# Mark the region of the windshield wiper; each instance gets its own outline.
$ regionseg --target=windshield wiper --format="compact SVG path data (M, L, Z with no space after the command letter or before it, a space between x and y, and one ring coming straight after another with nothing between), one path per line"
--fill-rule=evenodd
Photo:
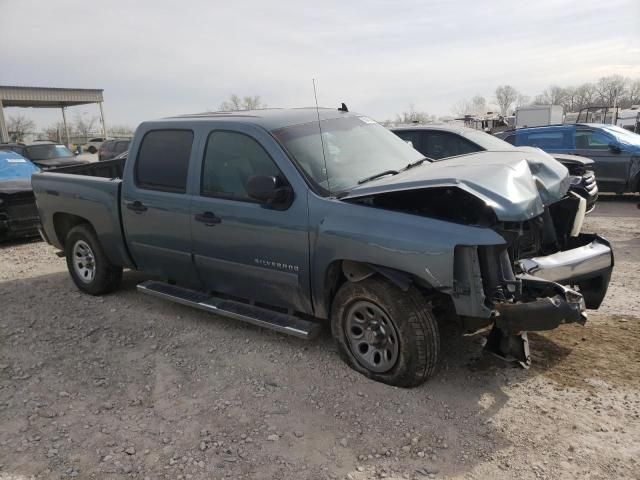
M365 178L358 181L359 185L388 175L395 175L399 173L397 170L387 170L382 172L381 172Z
M426 161L431 161L433 160L427 157L423 157L423 158L410 163L402 170L407 170L416 166L420 165Z

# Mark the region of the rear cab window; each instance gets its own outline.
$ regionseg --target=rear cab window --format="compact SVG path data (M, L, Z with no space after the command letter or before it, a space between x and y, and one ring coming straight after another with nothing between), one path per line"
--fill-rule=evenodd
M134 169L135 186L143 189L163 191L177 193L186 193L188 167L194 136L192 130L167 129L165 130L153 130L146 133L141 142Z

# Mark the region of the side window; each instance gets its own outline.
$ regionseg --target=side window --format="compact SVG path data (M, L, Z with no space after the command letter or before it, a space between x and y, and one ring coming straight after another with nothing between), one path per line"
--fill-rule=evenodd
M119 153L117 154L124 152L128 147L128 142L116 142L115 145L115 153Z
M426 138L427 143L423 153L427 157L435 159L439 159L472 153L481 150L478 147L462 137L446 132L434 132L429 133Z
M526 145L536 147L543 149L560 149L564 148L564 134L560 130L555 132L551 132L529 133L527 137Z
M608 150L611 139L605 134L595 130L585 129L580 129L576 131L575 144L577 149L589 149Z
M193 141L193 132L189 130L155 130L147 133L143 138L136 161L135 170L136 184L141 188L182 193L186 191L188 165Z
M515 135L510 135L505 138L503 140L512 145L515 145L516 137Z
M214 131L209 135L203 163L201 181L201 195L228 198L245 201L255 201L248 196L246 189L247 182L251 176L258 175L274 176L282 179L281 173L271 158L259 143L247 135L235 132L221 131Z
M407 142L411 142L413 148L419 151L424 155L424 152L422 152L422 144L421 139L422 133L417 131L404 130L393 132L403 140Z

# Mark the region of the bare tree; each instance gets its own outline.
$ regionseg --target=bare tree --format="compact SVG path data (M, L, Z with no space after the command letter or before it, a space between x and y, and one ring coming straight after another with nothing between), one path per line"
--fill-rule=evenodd
M519 93L513 86L507 85L504 85L496 87L495 94L496 101L500 110L501 115L506 116L514 103L518 100Z
M470 102L466 99L462 99L455 103L451 108L452 113L459 117L463 117L466 115L470 115L472 110Z
M109 127L109 132L111 136L116 137L132 137L135 130L132 126L124 124L114 124Z
M250 110L262 108L266 108L266 104L262 103L260 95L249 96L245 96L241 98L237 94L232 94L229 99L221 104L219 108L222 111L233 111Z
M75 114L75 121L73 127L73 131L79 136L83 137L88 138L94 130L96 124L98 120L96 116L90 117L87 121L81 114Z
M561 105L566 95L565 89L559 86L555 85L551 85L541 94L537 96L534 101L534 104L543 105Z
M640 79L636 79L638 80L630 81L627 91L627 96L626 100L628 105L625 107L631 107L632 105L636 105L640 104Z
M475 95L470 101L472 113L476 115L484 115L488 109L487 102L484 96L480 95Z
M28 118L22 114L18 114L13 116L9 116L6 124L9 135L16 141L23 141L25 134L29 133L35 129L35 122Z
M620 75L613 75L600 78L596 84L595 88L598 95L598 100L603 104L601 106L618 105L626 92L627 80Z
M523 94L519 94L516 100L516 107L521 107L529 105L531 102L531 98L528 96Z
M50 125L44 129L45 137L49 140L57 142L62 142L65 134L65 130L63 122L57 122Z
M435 116L429 114L425 112L417 111L412 103L409 107L409 110L396 115L395 123L401 124L405 124L416 123L422 124L431 122L435 120Z
M578 111L583 108L585 108L592 105L594 101L596 93L595 85L591 83L584 83L575 89L576 94L575 105L574 111Z

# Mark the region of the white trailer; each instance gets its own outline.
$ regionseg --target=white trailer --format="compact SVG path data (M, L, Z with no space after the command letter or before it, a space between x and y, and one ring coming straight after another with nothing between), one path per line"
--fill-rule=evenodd
M558 105L536 105L534 106L519 107L516 109L515 122L516 129L517 128L543 126L563 123L563 107Z

